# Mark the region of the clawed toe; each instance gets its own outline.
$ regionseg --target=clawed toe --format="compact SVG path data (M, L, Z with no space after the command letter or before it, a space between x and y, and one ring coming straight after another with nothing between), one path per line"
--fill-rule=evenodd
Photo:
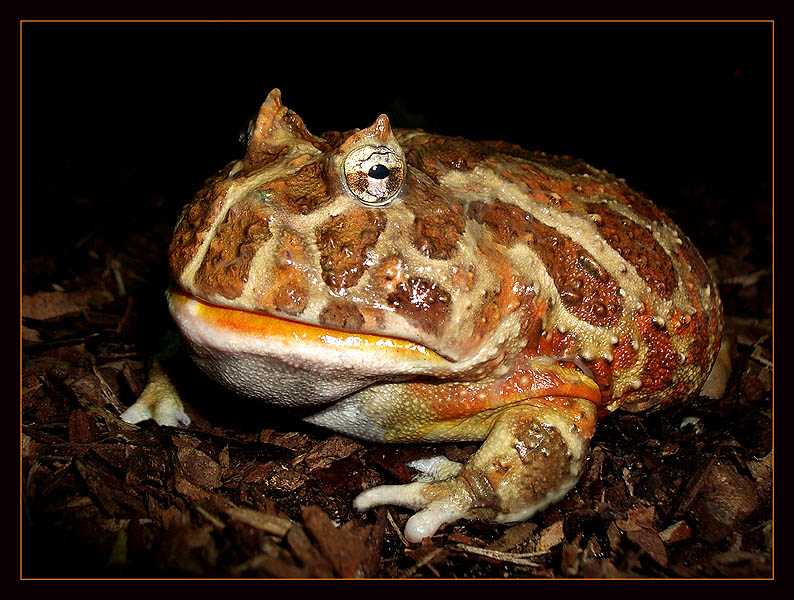
M433 501L425 508L411 517L406 524L404 532L406 539L410 542L416 543L420 542L423 538L432 536L439 529L446 524L452 523L466 516L465 511L461 511L453 502L437 501Z
M429 484L421 482L416 482L411 484L399 485L385 485L372 488L363 492L356 497L353 503L354 508L361 513L375 507L388 504L401 506L417 510L422 508L427 504L427 500L421 493Z
M384 505L396 505L419 511L409 519L405 527L405 536L408 541L418 543L425 537L432 536L442 526L466 517L472 505L470 496L463 492L460 482L456 480L435 483L415 482L410 484L377 486L362 493L353 501L355 509L362 512L374 507Z

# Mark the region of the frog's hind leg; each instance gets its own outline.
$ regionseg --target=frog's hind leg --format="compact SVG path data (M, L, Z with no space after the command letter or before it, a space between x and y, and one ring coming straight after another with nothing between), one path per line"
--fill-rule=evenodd
M717 355L715 362L709 375L700 391L700 394L712 399L718 399L723 397L730 377L732 367L731 362L731 346L729 338L724 337Z
M384 485L365 491L355 499L356 510L364 511L375 506L393 504L419 511L406 523L405 534L409 541L416 542L432 534L443 525L464 518L481 518L499 522L522 521L560 499L577 483L583 469L596 418L596 406L590 399L549 397L524 400L461 418L422 425L422 439L430 441L484 440L483 444L462 468L449 461L438 465L428 464L424 471L436 469L445 478L439 481L420 481L404 485ZM379 416L375 412L367 416L369 431L391 432L387 411ZM348 421L353 411L364 414L361 403L353 401L342 407L341 412ZM324 418L312 418L315 423L333 427L327 414ZM384 441L416 441L384 435ZM403 431L401 438L410 437ZM414 435L417 426L412 422Z

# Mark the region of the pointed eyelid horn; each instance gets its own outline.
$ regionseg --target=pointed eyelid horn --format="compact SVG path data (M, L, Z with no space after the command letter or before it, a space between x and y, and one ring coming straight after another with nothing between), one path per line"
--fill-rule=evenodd
M393 133L388 116L384 114L380 114L372 125L364 129L359 130L353 134L344 142L340 148L340 152L346 152L357 146L365 144L388 145L399 151L401 149L397 140Z
M375 131L374 132L376 138L385 143L393 136L388 116L384 114L380 114L373 125L369 128Z
M279 147L291 139L307 141L313 145L320 140L309 132L300 116L283 105L280 88L273 88L267 96L259 111L248 147L249 154Z

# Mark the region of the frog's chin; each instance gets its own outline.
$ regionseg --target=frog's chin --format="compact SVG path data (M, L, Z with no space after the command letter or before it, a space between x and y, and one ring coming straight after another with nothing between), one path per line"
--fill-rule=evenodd
M167 292L169 309L196 363L215 380L243 395L282 405L304 405L325 403L338 399L378 381L396 381L422 376L444 377L460 371L468 365L450 362L421 344L391 337L345 332L325 327L301 323L273 316L220 306L206 302L174 286Z

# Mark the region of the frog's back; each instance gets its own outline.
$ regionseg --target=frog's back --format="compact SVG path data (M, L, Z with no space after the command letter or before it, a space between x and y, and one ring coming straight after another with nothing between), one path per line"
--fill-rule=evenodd
M597 382L602 392L602 410L640 410L694 395L709 373L721 341L721 308L715 285L700 255L680 229L656 206L615 177L577 160L531 152L503 142L475 142L412 130L391 130L384 116L369 130L312 136L300 119L274 98L264 105L247 155L209 182L183 214L170 249L172 272L181 289L218 304L343 330L404 338L424 345L455 364L430 373L449 378L475 379L521 352L575 362ZM375 148L392 161L385 202L355 196L357 180L345 170L358 148Z
M636 411L692 397L706 380L720 347L723 315L716 285L697 249L671 219L644 196L628 187L625 182L580 160L527 151L502 141L476 144L459 139L407 134L413 143L406 156L464 200L468 229L484 228L503 251L522 282L534 291L543 326L536 350L539 354L573 359L590 371L602 391L602 406L611 411L618 407Z

